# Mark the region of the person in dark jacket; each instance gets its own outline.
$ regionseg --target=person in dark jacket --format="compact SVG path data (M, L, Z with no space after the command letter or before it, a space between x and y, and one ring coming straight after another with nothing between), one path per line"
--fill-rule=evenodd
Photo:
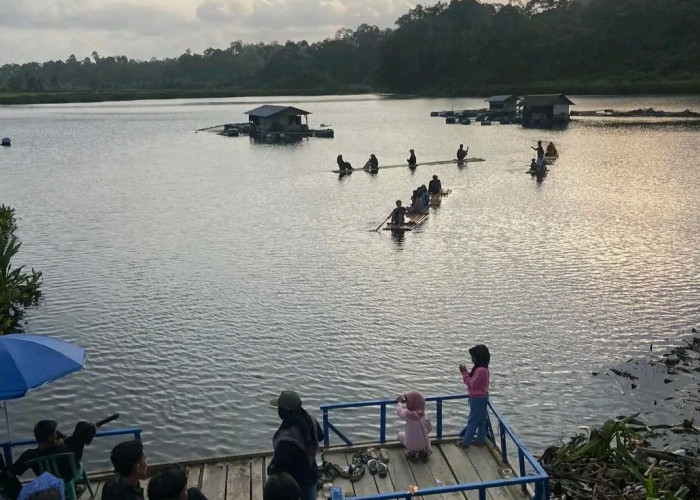
M439 180L437 175L432 175L432 179L429 183L428 188L429 192L431 195L436 194L440 194L442 190L441 185L441 181Z
M149 482L147 490L148 494L148 500L206 500L206 498L198 488L187 488L187 474L185 470L182 466L174 464L166 467L158 474L152 477Z
M52 420L44 420L37 422L34 428L34 435L37 442L37 448L30 449L23 452L10 468L10 474L17 476L22 476L30 467L38 477L41 473L36 465L31 466L27 463L32 460L41 457L59 453L66 453L72 450L67 449L61 440L64 436L57 429L57 422ZM72 475L70 464L67 460L60 460L58 464L59 472L63 479L71 479Z
M102 495L102 500L144 500L143 490L140 485L140 480L147 478L147 467L146 456L141 442L137 440L131 440L119 444L113 448L110 458L115 470L115 475L106 482L103 488Z
M299 486L301 491L300 500L314 500L316 495L316 489L318 478L318 472L316 462L316 455L319 449L319 442L323 440L324 436L323 432L317 421L302 407L302 401L299 395L293 391L286 390L281 392L280 396L271 401L270 405L278 408L278 414L282 422L279 428L273 436L273 443L274 455L268 471L269 474L285 472L291 475Z
M456 154L458 162L463 162L467 155L467 151L463 149L463 144L460 144Z
M417 161L414 150L412 149L409 150L410 154L409 158L407 160L408 165L413 168L417 165Z

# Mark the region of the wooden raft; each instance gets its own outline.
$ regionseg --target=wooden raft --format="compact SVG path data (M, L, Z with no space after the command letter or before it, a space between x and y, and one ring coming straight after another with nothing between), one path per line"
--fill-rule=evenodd
M470 158L460 161L456 159L434 161L418 163L411 168L414 168L424 166L445 165L450 164L460 164L478 162L482 162L487 161L483 158L477 158L473 157L475 158ZM380 165L377 169L404 168L408 168L410 167L407 162L402 164L394 165ZM364 168L355 168L350 171L362 171ZM331 171L333 173L341 173L340 169L336 169Z
M344 497L406 491L411 484L421 488L504 479L503 470L513 466L501 464L498 456L490 446L480 447L473 446L466 450L456 447L452 439L433 443L433 452L427 462L408 462L399 444L395 442L385 445L390 454L387 477L383 478L370 474L367 469L359 481L352 483L348 479L336 478L332 485L342 488ZM235 456L181 463L188 471L187 487L198 487L209 500L261 500L266 477L266 469L272 457L272 453L243 456ZM529 498L518 485L486 490L486 500L521 499ZM323 453L325 460L341 466L347 465L352 459L353 452L363 447L350 448L338 446L330 448ZM426 500L479 500L478 490L423 497ZM100 479L91 479L96 498L100 499L105 480L104 474ZM321 489L317 493L317 500L324 499ZM148 480L142 482L142 486L147 489ZM82 498L87 498L89 494L83 493ZM151 469L157 470L162 466L156 466Z
M390 222L383 228L384 230L399 231L410 231L418 227L424 223L428 216L427 210L421 213L410 213L406 214L406 219L403 224L399 225L394 224Z
M432 194L430 197L430 201L429 206L434 207L438 206L441 204L442 198L446 197L452 192L451 188L446 190L442 190L441 193L437 194Z

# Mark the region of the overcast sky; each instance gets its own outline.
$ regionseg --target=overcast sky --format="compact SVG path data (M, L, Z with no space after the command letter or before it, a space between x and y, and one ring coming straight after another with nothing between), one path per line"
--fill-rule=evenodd
M209 47L226 48L231 41L240 40L246 42L300 40L316 41L333 36L338 29L344 27L355 28L363 23L391 28L397 18L419 3L432 6L437 1L389 0L7 0L0 2L0 64L65 59L71 54L82 60L96 50L101 56L122 55L136 59L176 57L189 48L198 53Z

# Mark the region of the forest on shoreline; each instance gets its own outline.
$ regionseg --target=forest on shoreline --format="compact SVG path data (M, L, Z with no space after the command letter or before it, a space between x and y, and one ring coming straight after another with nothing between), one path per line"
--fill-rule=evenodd
M3 65L0 69L0 104L8 104L199 97L383 93L401 95L442 96L487 95L497 93L539 93L558 92L580 94L700 93L700 31L694 27L700 23L700 2L689 0L548 0L512 1L506 4L488 4L473 0L453 0L426 7L419 5L400 17L392 30L364 24L355 29L341 29L332 37L319 42L254 43L232 42L226 49L208 48L201 55L188 50L179 57L138 61L124 55L77 58L73 54L65 60Z

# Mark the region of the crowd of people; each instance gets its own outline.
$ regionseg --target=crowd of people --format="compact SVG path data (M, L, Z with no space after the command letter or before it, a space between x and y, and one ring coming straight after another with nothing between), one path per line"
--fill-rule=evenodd
M437 175L433 175L431 180L427 186L424 184L416 188L413 192L411 198L411 202L408 207L404 207L400 199L396 201L396 205L391 214L391 224L398 226L404 224L406 215L410 213L423 213L429 208L431 195L439 195L442 191L442 185Z
M281 422L272 439L273 455L267 469L267 479L263 491L263 500L314 500L318 489L325 486L316 459L325 434L318 422L303 406L301 397L295 391L285 390L269 404L276 408ZM0 498L27 500L64 500L66 496L64 481L70 481L76 469L58 467L57 477L36 467L33 459L58 453L70 453L72 459L80 464L85 446L91 443L95 435L97 426L88 422L79 422L71 436L65 436L58 432L56 421L42 420L36 424L34 431L38 447L25 451L13 464L6 466L0 455ZM180 465L169 465L159 469L156 474L148 475L147 455L140 440L130 440L118 444L111 450L110 459L115 473L103 484L101 500L144 500L145 494L140 482L150 477L147 488L147 500L207 500L199 489L187 486L187 471ZM468 391L470 411L466 425L460 433L461 440L456 443L460 447L484 446L486 437L490 353L485 345L476 345L469 350L473 366L469 371L463 364L458 367ZM432 425L425 408L425 399L419 391L412 390L395 398L397 418L405 422L397 437L408 460L428 460L431 453L431 438ZM31 468L38 477L22 487L17 477ZM370 473L377 473L377 460L370 460ZM355 467L363 468L364 464L360 461Z
M377 173L379 169L379 162L375 154L373 152L364 165L362 170L372 173ZM355 170L352 166L351 163L344 160L342 154L339 154L336 161L338 166L338 172L341 174L349 173ZM413 170L418 166L417 158L414 149L409 149L409 156L406 161L410 169ZM465 151L463 144L460 144L456 154L456 156L458 163L463 163L466 159L468 148Z
M530 173L534 174L543 175L546 171L547 158L554 158L558 157L558 152L553 142L549 142L546 152L542 145L542 141L537 141L537 147L530 147L537 153L537 158L532 160L530 166Z

